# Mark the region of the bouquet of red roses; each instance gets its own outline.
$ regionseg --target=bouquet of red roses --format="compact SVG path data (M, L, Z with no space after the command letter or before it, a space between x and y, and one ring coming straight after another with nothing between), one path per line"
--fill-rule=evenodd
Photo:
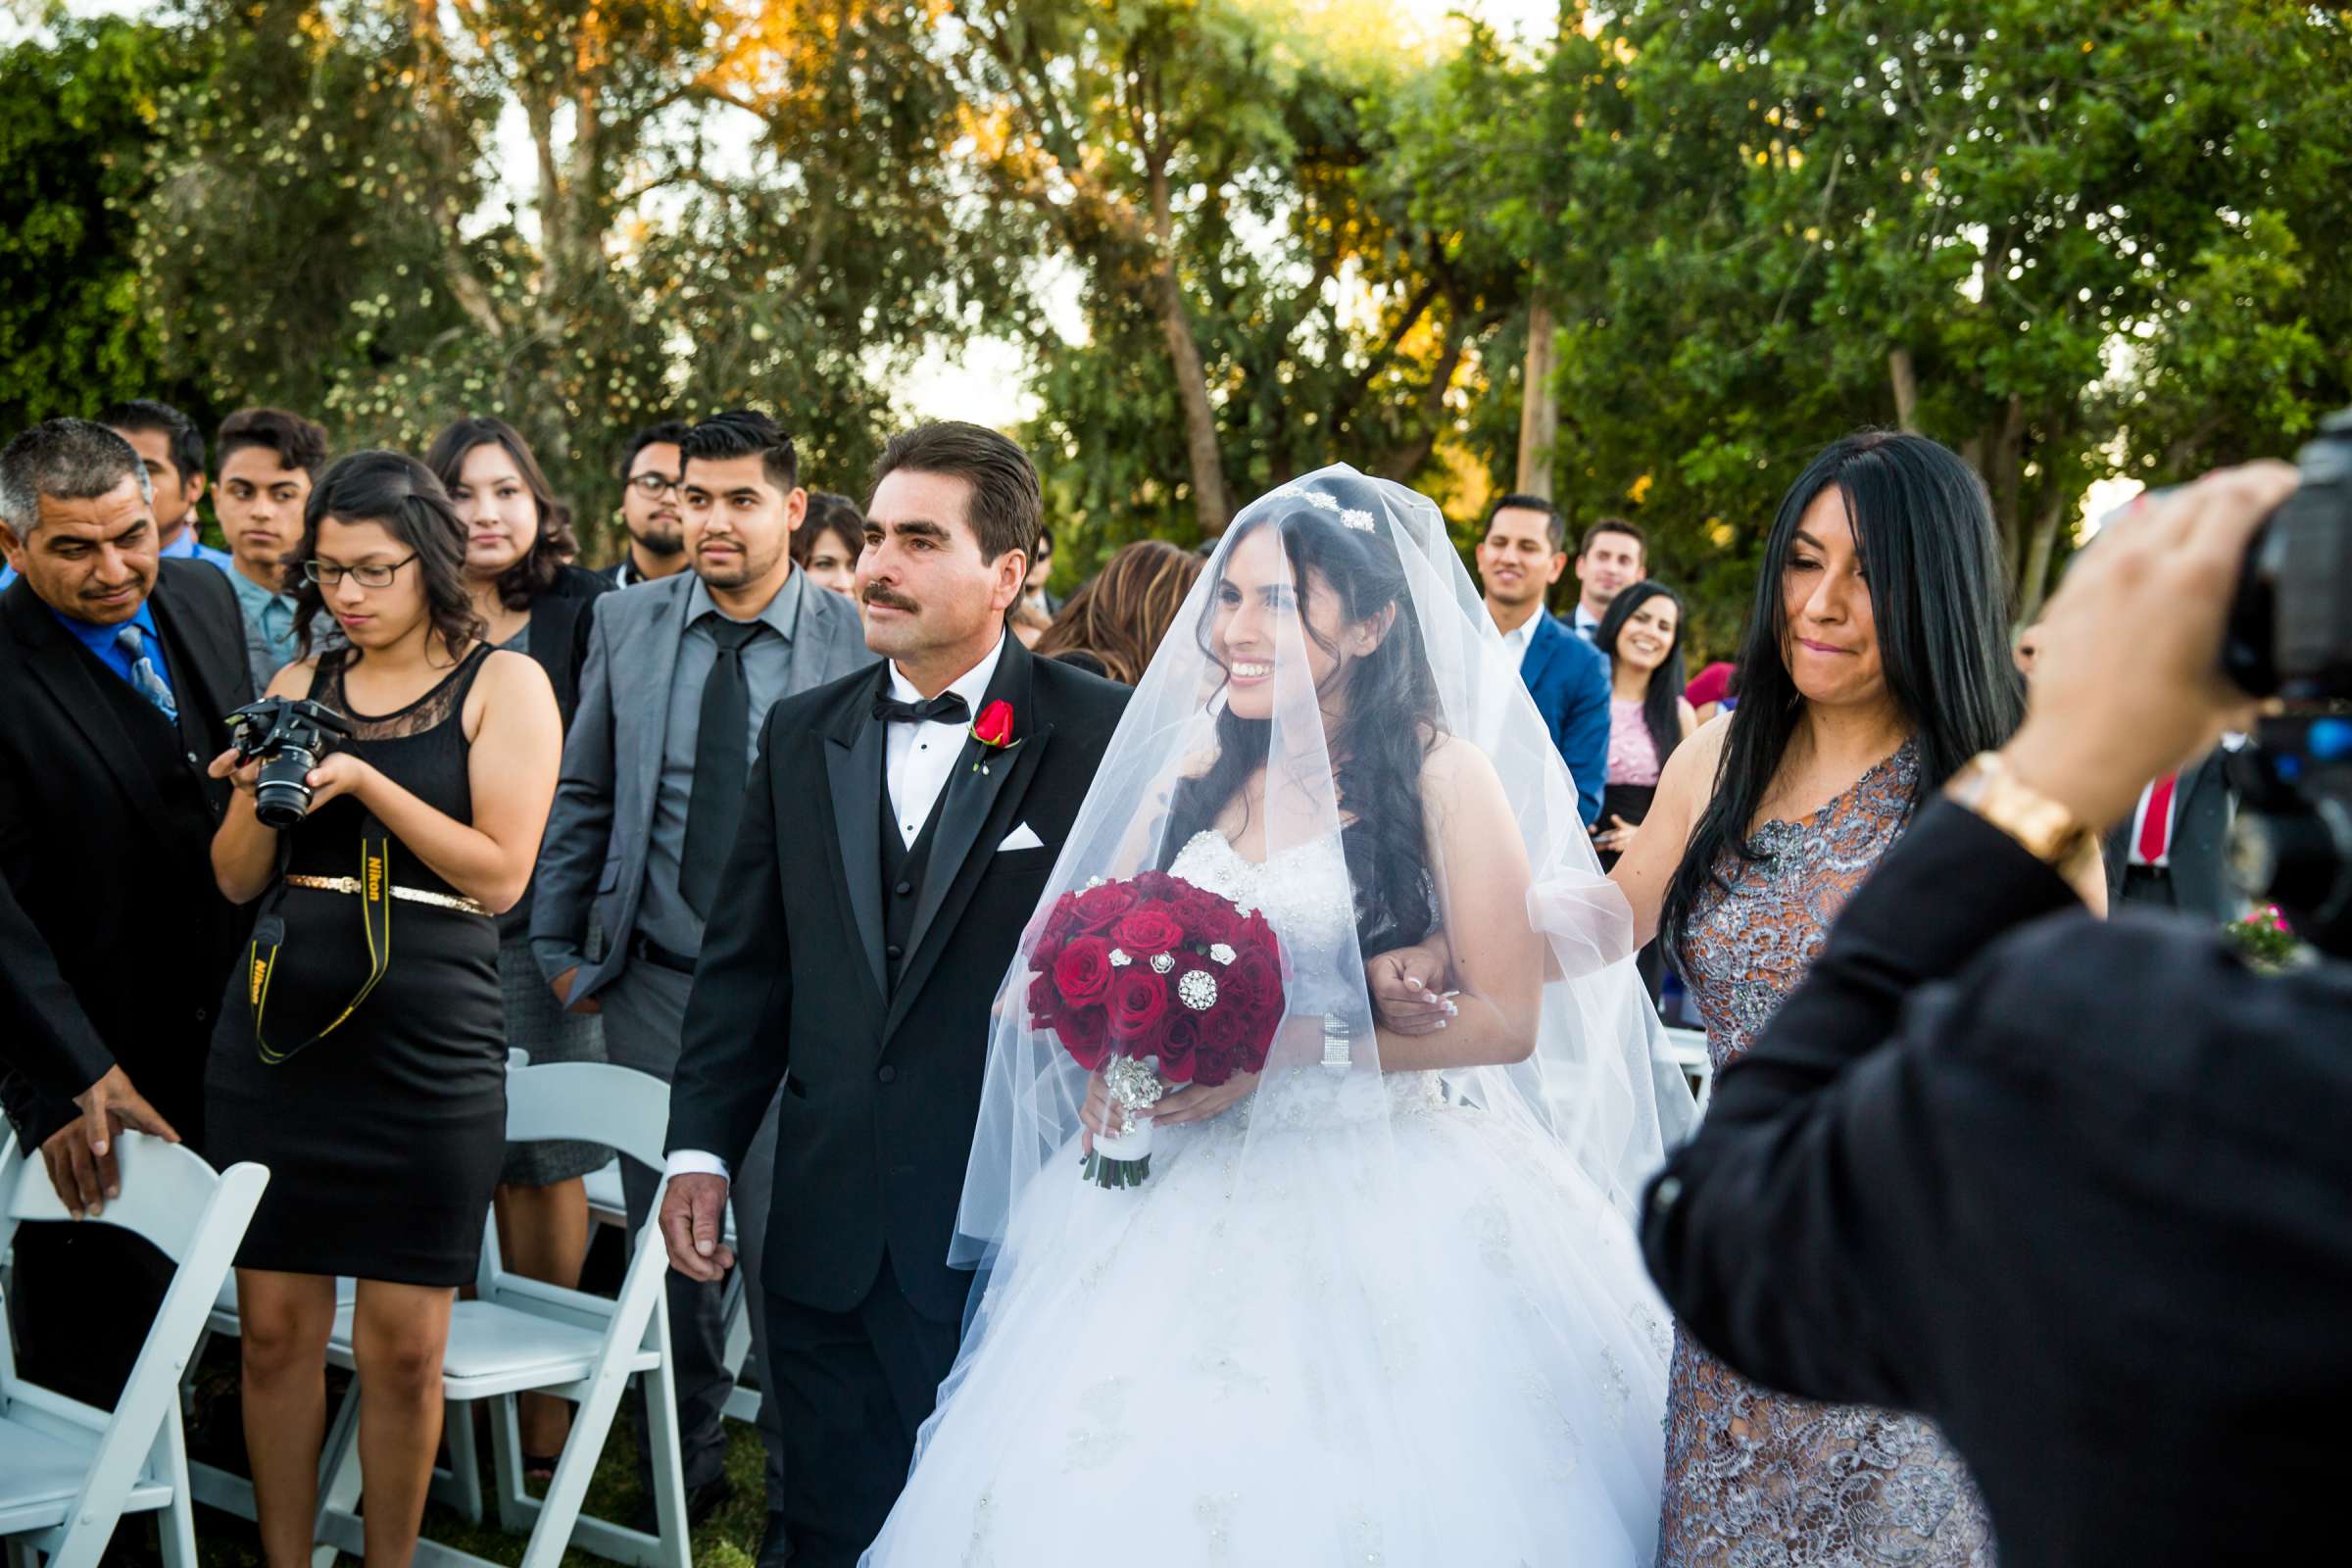
M1107 1189L1139 1186L1149 1175L1152 1105L1176 1085L1222 1085L1236 1073L1260 1071L1286 1006L1280 945L1262 914L1165 872L1150 871L1065 893L1053 906L1030 956L1029 1012L1033 1026L1053 1031L1075 1062L1090 1073L1101 1069L1121 1119L1117 1136L1098 1139L1084 1165L1085 1177Z

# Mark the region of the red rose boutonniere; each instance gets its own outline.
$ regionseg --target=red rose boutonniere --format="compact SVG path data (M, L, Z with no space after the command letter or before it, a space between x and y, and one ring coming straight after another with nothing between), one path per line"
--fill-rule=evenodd
M1022 743L1012 735L1014 718L1011 705L1003 699L988 705L969 728L971 739L984 749L981 758L974 762L973 771L984 773L989 772L990 753L1008 753Z

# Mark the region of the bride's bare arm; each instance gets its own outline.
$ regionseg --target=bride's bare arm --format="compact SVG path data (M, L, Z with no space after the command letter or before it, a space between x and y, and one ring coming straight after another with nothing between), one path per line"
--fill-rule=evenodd
M1544 941L1530 925L1527 903L1533 876L1508 799L1490 760L1474 746L1452 740L1434 749L1423 771L1423 798L1434 881L1456 993L1445 1029L1419 1034L1379 1026L1377 1043L1384 1071L1403 1071L1500 1064L1526 1060L1536 1046L1546 953Z

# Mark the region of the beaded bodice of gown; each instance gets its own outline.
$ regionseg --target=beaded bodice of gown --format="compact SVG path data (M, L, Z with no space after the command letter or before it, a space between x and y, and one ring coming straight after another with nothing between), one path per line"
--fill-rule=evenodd
M1240 907L1259 909L1292 955L1326 956L1354 953L1355 900L1341 836L1335 832L1278 850L1259 862L1247 859L1223 833L1205 828L1186 842L1169 867L1171 874L1235 902ZM1350 987L1360 996L1362 974L1317 974L1310 970L1293 975L1293 1010L1306 1014L1342 1010L1342 998ZM1435 1107L1441 1097L1440 1075L1434 1072L1397 1072L1383 1075L1393 1109L1415 1110ZM1357 1088L1345 1073L1335 1077L1314 1069L1294 1069L1302 1085L1327 1078L1335 1095ZM1247 1123L1250 1102L1245 1102L1236 1128ZM1295 1086L1284 1098L1296 1099Z
M1678 1332L1667 1405L1667 1447L1658 1561L1662 1568L1905 1564L1910 1568L1989 1565L1994 1557L1988 1519L1972 1478L1930 1422L1869 1407L1824 1405L1768 1393L1747 1382ZM1744 1053L1816 956L1835 917L1908 821L1920 776L1916 743L1906 744L1803 821L1767 821L1752 838L1763 858L1745 865L1728 855L1719 865L1720 883L1698 902L1688 939L1692 994L1705 1022L1711 1061L1718 1072Z

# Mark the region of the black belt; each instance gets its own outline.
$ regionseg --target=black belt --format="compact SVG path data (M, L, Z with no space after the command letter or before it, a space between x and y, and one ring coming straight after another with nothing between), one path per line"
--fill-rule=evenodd
M653 942L641 934L632 935L627 951L631 959L690 976L696 971L696 960L692 957L680 955Z
M2168 881L2172 879L2169 867L2140 864L2129 864L2126 868L2125 877L2127 881L2136 879L2152 881Z

